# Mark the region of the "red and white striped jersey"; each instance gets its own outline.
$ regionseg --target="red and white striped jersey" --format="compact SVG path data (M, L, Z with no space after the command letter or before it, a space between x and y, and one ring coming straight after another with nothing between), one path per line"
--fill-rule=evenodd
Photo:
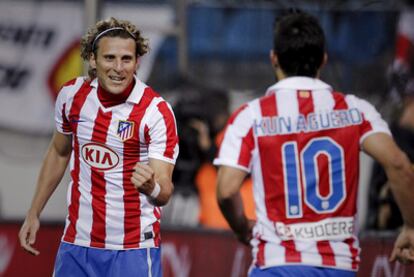
M270 87L265 96L254 100L243 106L233 114L229 121L219 153L213 164L234 167L252 173L257 219L252 241L254 262L256 266L263 267L291 264L300 264L354 270L358 268L360 250L356 234L355 221L359 171L359 152L362 141L371 134L378 132L390 133L388 126L371 104L354 96L333 92L331 87L320 80L304 77L292 77L283 80Z
M153 247L158 247L160 242L160 225L161 209L152 205L144 194L138 192L130 180L136 162L148 163L150 157L175 164L178 153L178 140L174 115L170 105L149 87L137 79L134 87L126 102L106 109L98 100L97 89L98 83L96 79L91 82L80 77L65 84L58 96L55 107L55 119L58 132L72 135L72 153L70 163L71 180L67 193L68 213L62 241L82 246L112 249L123 249Z

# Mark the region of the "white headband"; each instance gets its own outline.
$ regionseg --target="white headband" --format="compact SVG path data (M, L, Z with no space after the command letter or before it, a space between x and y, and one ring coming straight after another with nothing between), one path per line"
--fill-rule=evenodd
M136 36L124 28L120 27L112 27L114 28L110 28L103 31L96 36L92 44L92 51L95 50L95 45L96 43L99 39L100 38L107 33L111 31L118 30L122 30L126 32L134 39L136 39Z

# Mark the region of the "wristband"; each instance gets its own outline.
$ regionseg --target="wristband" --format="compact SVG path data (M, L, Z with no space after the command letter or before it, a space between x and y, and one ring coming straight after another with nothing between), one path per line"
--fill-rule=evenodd
M156 199L159 195L161 191L161 189L160 185L156 182L155 181L155 185L152 192L151 192L150 196L152 199Z

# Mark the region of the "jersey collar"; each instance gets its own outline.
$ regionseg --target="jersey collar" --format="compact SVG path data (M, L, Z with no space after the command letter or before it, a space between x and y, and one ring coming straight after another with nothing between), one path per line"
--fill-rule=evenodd
M321 79L306 77L290 77L283 79L267 89L266 95L268 95L275 92L279 90L320 90L327 89L332 91L332 87L326 83L320 80Z
M141 81L135 76L134 77L135 81L135 85L133 89L127 99L126 102L130 102L134 104L138 104L140 101L142 97L147 86L146 84ZM98 88L98 79L96 78L94 79L93 79L90 85L96 89Z

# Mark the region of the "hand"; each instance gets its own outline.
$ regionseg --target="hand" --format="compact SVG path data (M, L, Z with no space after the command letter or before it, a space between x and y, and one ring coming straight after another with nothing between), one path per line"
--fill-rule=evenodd
M250 245L250 242L253 236L253 232L252 231L254 226L256 222L253 220L248 219L246 227L242 232L236 234L237 237L240 242L248 246Z
M134 168L134 171L132 175L131 180L133 184L137 189L139 191L147 195L150 195L153 190L155 186L154 172L153 170L149 165L145 164L137 163Z
M198 135L198 143L200 147L203 151L207 151L210 149L212 142L209 135L209 128L207 124L201 120L197 119L193 119L189 122L189 126L193 128L197 131Z
M39 231L40 224L39 220L37 216L27 215L27 216L20 230L19 235L20 244L23 249L31 254L36 256L40 254L40 252L36 249L32 247L36 240L36 236L38 229Z
M400 233L395 242L393 251L392 252L390 259L391 262L398 261L403 264L410 264L414 262L414 228L410 227L404 225L401 232Z

